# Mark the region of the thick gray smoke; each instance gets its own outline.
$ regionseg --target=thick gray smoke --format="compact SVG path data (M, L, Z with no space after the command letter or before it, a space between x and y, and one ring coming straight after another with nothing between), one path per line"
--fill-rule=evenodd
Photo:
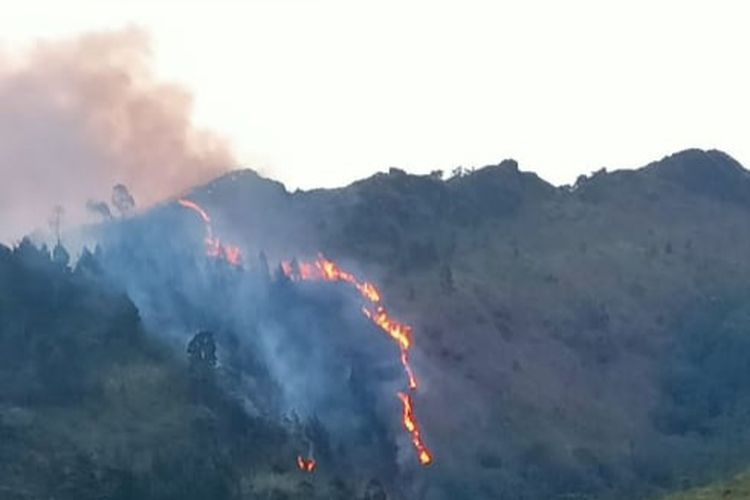
M87 201L106 198L115 184L127 185L141 208L207 180L236 164L226 142L208 132L196 129L191 122L191 97L185 90L156 80L150 66L149 39L142 30L129 29L123 31L91 34L68 40L42 41L23 54L0 55L0 241L11 242L35 230L45 229L52 207L58 205L65 208L67 225L85 223L95 215L85 208Z

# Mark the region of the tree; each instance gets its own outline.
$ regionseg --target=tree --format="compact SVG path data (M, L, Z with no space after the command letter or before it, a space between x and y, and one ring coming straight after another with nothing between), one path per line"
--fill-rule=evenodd
M455 289L454 281L452 271L448 264L443 264L440 273L440 282L442 291L446 293L452 293Z
M215 368L217 363L216 352L216 347L212 332L208 331L201 331L194 336L188 344L187 350L191 369L200 371L211 370Z
M68 252L61 243L62 242L58 241L53 250L52 254L52 258L55 263L63 269L67 269L70 261L70 256Z
M121 216L126 216L135 208L135 201L128 189L124 184L116 184L113 188L111 201L113 206L117 209Z
M101 265L87 247L84 247L75 267L74 273L79 276L85 276L89 278L100 276L103 272Z
M201 400L208 400L214 393L214 374L217 363L216 348L213 333L209 331L199 331L191 340L188 344L187 350L189 361L190 374L192 381L191 389L195 397Z
M64 208L60 205L56 205L53 209L53 213L49 221L50 226L54 233L57 242L59 242L61 237L61 230L62 220L65 212Z
M266 281L270 279L270 273L267 256L263 250L259 254L259 264L260 268L259 270L261 274L263 279Z
M382 483L377 479L373 478L367 483L364 495L363 500L387 500L387 495L384 490Z

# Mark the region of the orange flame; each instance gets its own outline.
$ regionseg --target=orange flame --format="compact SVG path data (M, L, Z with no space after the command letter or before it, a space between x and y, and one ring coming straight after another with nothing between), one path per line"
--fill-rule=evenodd
M420 430L414 416L412 399L410 395L399 391L398 396L402 403L403 407L402 419L404 427L411 435L412 439L412 444L416 450L418 459L423 466L431 465L432 461L432 454L423 443Z
M403 349L402 348L400 358L403 366L407 375L408 383L410 390L415 391L418 387L417 381L412 369L409 363L408 358L408 351Z
M308 458L310 459L305 458L298 454L297 459L297 464L299 469L304 472L311 473L315 470L316 466L316 462L314 458Z
M320 255L312 263L281 261L282 272L290 279L294 281L320 280L334 282L345 282L355 287L363 299L367 302L362 308L363 314L398 344L400 351L400 360L406 374L409 390L416 391L418 387L417 379L409 363L408 352L412 345L412 327L392 318L382 303L382 295L376 286L370 282L358 280L354 275L341 269L336 263ZM431 454L422 441L420 429L413 415L413 403L410 395L400 392L397 394L404 405L403 422L404 427L411 435L412 444L415 448L419 462L425 466L430 465L433 459Z
M394 320L391 318L383 306L379 306L373 311L367 308L363 308L363 313L374 323L388 334L398 343L401 349L408 350L411 346L411 327Z
M200 205L193 201L188 199L180 199L176 202L181 206L197 213L205 224L206 235L204 241L206 248L206 254L211 257L222 259L234 266L238 266L241 261L241 253L239 247L232 245L223 245L219 239L214 237L210 216Z
M375 285L366 281L360 281L351 273L344 271L334 262L320 255L312 263L281 261L282 272L291 280L320 280L332 282L344 282L353 285L367 304L362 307L363 314L398 344L400 351L400 360L406 373L409 391L417 391L418 382L409 362L408 352L412 345L412 327L392 318L382 303L381 293ZM219 239L214 237L210 216L200 205L190 199L179 199L178 204L197 213L204 223L206 234L204 239L207 256L223 259L230 264L236 266L240 263L241 255L239 247L231 245L223 245ZM420 429L415 419L411 395L401 392L396 393L403 404L402 422L404 427L409 434L421 465L428 466L433 460L431 453L423 443ZM300 470L311 473L316 469L316 460L297 456L297 464Z

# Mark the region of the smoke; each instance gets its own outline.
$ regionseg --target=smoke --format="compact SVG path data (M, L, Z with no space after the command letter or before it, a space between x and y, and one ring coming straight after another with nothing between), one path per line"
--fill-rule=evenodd
M24 53L5 57L0 53L0 211L0 241L13 241L30 232L45 227L52 207L58 204L66 209L66 225L88 222L94 215L86 207L86 201L105 198L116 184L126 184L142 208L211 178L236 164L228 144L211 133L196 129L191 121L191 97L184 89L157 81L152 71L148 35L140 29L132 28L122 31L90 34L67 40L41 41Z
M362 314L358 291L340 283L292 282L279 272L270 271L266 256L243 255L242 266L230 265L229 260L206 254L204 222L185 206L177 203L163 205L141 217L117 218L96 228L101 268L115 287L122 287L136 305L145 328L184 353L189 337L201 330L215 333L223 390L239 399L250 414L285 423L300 421L302 428L291 441L297 455L312 456L324 467L350 479L396 481L401 465L416 467L411 447L400 426L400 407L395 395L404 382L397 346ZM408 449L408 454L399 454L401 448Z

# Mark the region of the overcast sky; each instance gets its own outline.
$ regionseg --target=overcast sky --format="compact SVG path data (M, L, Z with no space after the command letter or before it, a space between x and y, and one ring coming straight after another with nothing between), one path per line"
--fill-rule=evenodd
M749 118L750 114L750 9L744 1L517 1L320 1L316 0L220 1L1 1L0 50L13 54L39 38L67 37L89 31L138 25L150 32L155 68L160 78L181 83L194 94L194 121L228 137L241 163L285 182L290 187L338 186L394 165L415 172L492 164L511 157L555 184L572 182L576 176L605 166L611 169L635 167L687 147L721 148L750 166Z

